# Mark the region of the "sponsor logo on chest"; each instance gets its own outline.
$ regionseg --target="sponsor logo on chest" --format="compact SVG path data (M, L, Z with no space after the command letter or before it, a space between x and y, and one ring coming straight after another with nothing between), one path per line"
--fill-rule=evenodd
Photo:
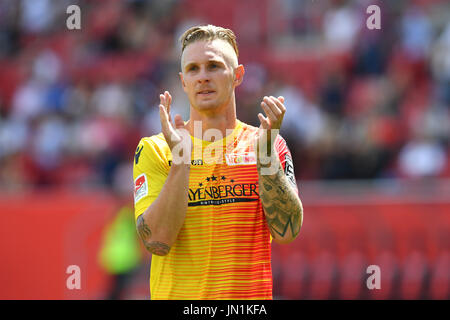
M225 156L227 165L231 166L234 165L251 165L256 164L256 156L254 152L246 152L248 153L230 154L226 154Z

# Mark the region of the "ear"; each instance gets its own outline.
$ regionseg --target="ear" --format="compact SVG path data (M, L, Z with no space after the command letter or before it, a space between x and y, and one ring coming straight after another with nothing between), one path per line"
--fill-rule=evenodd
M245 71L245 69L243 65L238 65L234 70L234 84L236 87L240 85L242 82L244 77Z
M182 86L184 91L186 92L186 85L184 81L183 74L182 72L179 72L179 74Z

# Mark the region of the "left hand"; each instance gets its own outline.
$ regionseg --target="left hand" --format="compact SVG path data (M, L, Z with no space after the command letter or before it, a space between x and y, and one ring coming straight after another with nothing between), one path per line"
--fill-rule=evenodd
M286 109L284 105L284 97L280 96L281 97L276 98L272 96L268 97L266 95L261 103L261 106L266 114L265 118L261 113L257 114L261 124L260 129L267 129L265 130L275 129L280 130L282 122Z
M266 155L270 157L271 155L273 141L271 135L271 129L278 130L280 129L286 109L284 105L284 97L281 96L277 98L272 96L268 97L265 97L261 103L261 106L266 114L265 118L261 113L257 114L261 124L259 128L259 132L258 137L256 142L256 146L255 150L258 158L262 155Z

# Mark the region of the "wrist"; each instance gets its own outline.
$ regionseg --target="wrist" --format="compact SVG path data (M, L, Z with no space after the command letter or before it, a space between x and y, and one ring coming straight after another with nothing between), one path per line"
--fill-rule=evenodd
M274 152L270 154L264 154L264 152L259 152L261 153L257 154L256 159L257 167L269 167L275 165L276 165L279 163L279 159L277 154Z

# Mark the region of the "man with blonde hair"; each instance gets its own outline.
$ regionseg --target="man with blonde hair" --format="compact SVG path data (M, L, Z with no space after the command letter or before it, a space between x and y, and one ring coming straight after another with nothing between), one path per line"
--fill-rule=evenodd
M190 104L190 119L184 122L179 114L171 119L170 110L172 98L169 92L160 95L159 108L162 132L151 137L142 138L137 148L134 161L135 201L135 215L138 232L145 246L152 254L150 285L151 299L272 299L271 240L286 244L293 241L299 233L303 219L303 211L296 184L290 153L283 138L278 133L286 110L283 97L265 96L260 104L266 115L258 114L261 125L257 128L239 121L236 116L235 88L242 83L245 71L243 65L238 64L238 50L234 33L229 29L208 25L190 28L181 37L182 50L180 80Z

